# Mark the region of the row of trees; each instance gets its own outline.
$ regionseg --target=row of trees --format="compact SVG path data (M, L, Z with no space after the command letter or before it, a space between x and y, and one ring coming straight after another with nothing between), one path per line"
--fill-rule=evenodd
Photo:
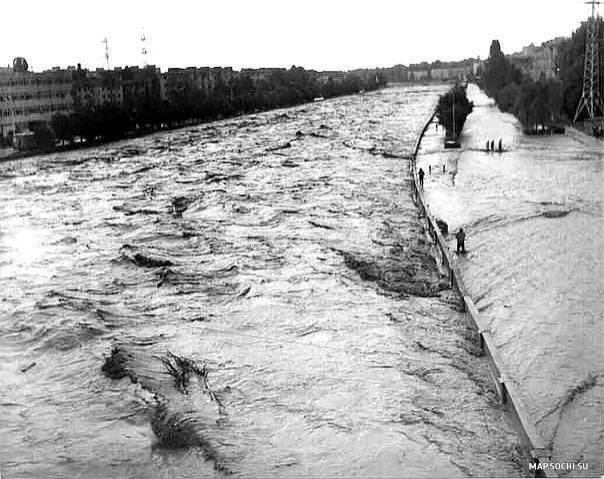
M566 118L573 119L582 91L586 41L586 24L582 24L582 26L573 33L570 39L566 41L560 51L559 58L559 78L562 85L562 100L561 113ZM604 88L604 69L601 68L604 64L604 22L602 18L599 18L599 35L600 71L601 75L600 88ZM604 90L600 93L604 96Z
M467 117L473 111L473 103L468 100L465 87L459 84L457 84L445 94L440 96L436 110L438 121L446 129L446 137L455 139L459 138Z
M502 111L509 112L515 115L521 122L526 129L536 130L539 125L548 125L560 120L562 100L562 87L559 81L542 79L536 82L523 75L521 71L505 57L497 40L491 44L490 55L482 75L482 84L488 94L493 97Z
M376 89L387 84L385 77L374 71L362 74L347 74L329 77L326 82L319 74L294 66L287 70L274 70L267 78L255 80L244 74L239 74L229 82L219 81L210 94L187 85L171 96L169 101L146 97L128 105L110 105L94 108L81 108L69 115L59 114L52 118L51 127L57 140L63 143L72 142L77 138L87 141L112 140L126 136L234 116L240 114L291 106L322 97L326 98Z
M522 123L526 129L535 130L542 126L546 127L561 122L567 122L573 119L581 94L583 78L584 57L586 36L586 26L582 25L572 36L559 47L557 79L542 78L536 81L524 75L502 52L498 41L493 41L488 59L481 77L482 85L489 95L493 97L502 110L514 114ZM600 31L604 36L604 25L601 19Z

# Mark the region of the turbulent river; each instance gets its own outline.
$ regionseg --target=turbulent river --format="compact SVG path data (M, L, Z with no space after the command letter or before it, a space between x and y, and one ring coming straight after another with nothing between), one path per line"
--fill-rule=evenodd
M0 164L0 279L3 292L0 307L0 467L3 478L106 477L351 477L429 477L525 475L527 465L515 434L490 387L486 363L476 352L460 310L460 302L436 267L417 210L410 198L409 156L416 136L445 87L399 87L232 119L93 148ZM577 314L572 305L599 301L597 284L588 297L564 297L557 285L528 311L514 297L526 282L552 281L539 272L539 262L562 253L556 249L531 260L541 238L501 235L516 259L511 265L478 225L470 229L471 262L489 266L472 287L505 316L498 321L517 321L500 334L522 377L534 382L548 375L548 385L563 395L571 377L582 380L589 371L571 358L597 355L587 324L598 315ZM569 191L556 198L538 196L536 188L531 206L556 200L572 211L564 220L532 219L522 224L560 221L550 235L573 244L554 244L572 259L590 264L588 240L602 241L589 222L599 220L598 207ZM492 298L500 284L508 284L503 302ZM547 340L566 331L564 348ZM559 275L579 271L558 263ZM596 165L587 157L577 175ZM551 363L537 364L538 358L554 353ZM536 395L535 408L545 407L546 398ZM536 367L542 371L539 377L527 373ZM573 377L564 367L582 370Z
M432 127L423 142L418 164L427 172L425 189L432 213L446 221L455 233L461 225L466 230L468 254L457 261L470 293L487 322L512 379L518 382L525 403L546 443L553 448L554 460L565 462L590 462L589 476L600 476L604 455L604 324L603 320L604 274L602 253L604 249L603 178L604 145L591 138L578 136L526 137L515 117L500 112L491 100L472 84L467 93L476 106L464 128L461 153L443 153L441 132ZM485 152L486 140L494 140L496 148L501 137L505 152ZM450 233L450 248L455 250L454 239Z

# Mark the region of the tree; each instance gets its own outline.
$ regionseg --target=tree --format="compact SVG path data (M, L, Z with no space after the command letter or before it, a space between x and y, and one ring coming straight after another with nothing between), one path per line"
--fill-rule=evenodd
M497 57L502 57L503 55L500 44L501 43L497 40L493 40L490 47L490 56L489 54L490 59L499 58Z
M444 95L440 96L436 110L439 121L439 123L445 127L447 137L453 137L457 138L461 132L465 123L466 118L473 111L473 104L467 99L466 90L460 84L456 85Z
M34 136L34 140L37 148L39 148L45 151L51 151L55 146L55 137L52 130L43 122L34 121L29 123L28 128L33 132Z
M72 142L74 135L73 122L69 116L65 114L59 113L54 115L51 120L51 127L57 139L63 144L67 141Z

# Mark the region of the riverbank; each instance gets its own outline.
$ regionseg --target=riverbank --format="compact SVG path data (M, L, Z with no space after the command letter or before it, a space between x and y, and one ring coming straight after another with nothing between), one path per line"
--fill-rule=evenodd
M512 380L502 359L487 326L475 305L465 285L460 271L438 224L431 212L424 196L424 185L418 174L417 159L425 133L433 124L436 113L428 119L418 138L412 158L411 167L413 178L413 196L421 214L425 216L427 232L435 244L435 255L440 266L448 277L450 285L460 296L468 325L474 333L473 339L481 355L485 357L489 368L489 376L502 404L506 405L520 436L527 455L531 457L531 463L527 466L527 470L540 470L536 477L557 477L553 471L545 475L541 469L542 465L551 462L552 453L538 432L532 419L522 399L517 386ZM447 171L445 166L443 173Z
M170 115L165 114L166 118L154 118L153 123L137 131L119 130L106 137L102 131L118 127L112 125L117 119L128 118L133 113L126 110L120 110L116 107L111 107L106 113L107 118L103 118L103 111L97 113L92 110L76 114L70 114L71 120L66 116L63 123L73 130L73 134L67 136L78 139L78 141L67 141L53 148L25 150L20 151L12 148L0 150L0 161L7 161L37 156L47 154L54 154L95 147L115 142L140 138L164 131L170 131L244 116L285 109L314 102L317 98L312 97L301 101L296 101L273 108L261 108L242 110L235 114L223 113L210 115L205 118L197 116L179 120L175 122L168 118ZM89 138L83 134L79 138L76 132L82 128L77 121L83 121L90 129L90 125L96 125L97 133ZM377 84L366 90L358 90L358 94L364 94L368 91L375 91L388 86ZM345 91L339 94L333 94L325 98L336 98L350 95L350 91ZM320 101L324 101L325 97L320 97ZM79 115L83 115L85 119L82 120ZM173 104L171 108L177 108ZM124 124L129 123L125 119ZM162 109L157 105L158 110Z
M462 151L442 153L442 137L430 128L423 142L417 164L426 171L424 195L431 211L449 224L449 231L466 230L468 255L454 258L467 290L484 320L484 329L489 332L538 432L551 452L554 462L588 462L590 470L559 471L562 476L592 476L602 461L602 450L597 448L604 431L600 416L603 406L602 331L597 319L600 315L600 300L604 290L601 275L602 227L601 186L602 150L600 144L583 135L525 136L519 123L512 115L501 112L490 98L472 86L468 91L476 109L468 118L462 137ZM505 152L485 152L484 145L487 138L502 138ZM451 233L444 241L450 250L455 250L455 239Z

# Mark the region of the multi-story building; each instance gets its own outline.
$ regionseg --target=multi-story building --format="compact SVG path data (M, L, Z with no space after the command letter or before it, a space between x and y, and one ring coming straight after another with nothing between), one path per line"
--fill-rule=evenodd
M192 67L187 68L169 68L168 71L161 75L161 98L164 100L173 100L180 96L185 95L189 92L194 90L201 91L207 94L213 89L213 82L209 66L200 68Z
M288 70L284 68L261 68L259 69L242 69L240 72L241 75L244 75L250 78L255 82L262 81L266 81L272 78L275 74L284 73Z
M465 80L472 70L472 66L464 67L436 68L431 69L431 76L433 80L447 81L452 80Z
M108 105L122 106L124 98L121 75L119 70L108 71L103 69L98 69L92 72L87 70L83 70L79 64L77 69L73 71L73 95L75 109L101 107Z
M72 84L72 71L57 68L39 73L34 73L27 70L27 64L21 59L14 59L13 68L0 68L0 135L4 138L28 131L33 123L41 122L48 123L55 113L70 113L73 109Z
M319 72L318 79L319 83L324 85L330 82L339 83L343 83L346 77L346 72L338 71L323 71Z
M412 81L419 81L426 80L430 78L430 74L429 70L410 70L409 73L409 80Z
M543 78L547 80L557 78L558 74L558 57L561 45L567 40L563 37L559 37L543 43L539 47L532 44L525 47L519 52L512 54L510 57L512 61L521 71L532 79L536 81Z
M115 72L120 72L121 84L123 92L123 104L128 108L132 107L139 102L152 101L160 101L162 92L161 81L161 70L153 65L149 65L142 68L136 66L119 69L115 69Z
M388 68L383 69L379 70L386 76L388 82L405 82L409 80L409 68L401 64Z
M173 101L177 98L187 94L189 92L198 91L208 95L215 91L217 87L229 88L234 79L238 77L241 73L233 71L232 67L190 67L186 68L171 68L166 72L161 75L161 96L163 100ZM268 71L273 69L264 69Z

